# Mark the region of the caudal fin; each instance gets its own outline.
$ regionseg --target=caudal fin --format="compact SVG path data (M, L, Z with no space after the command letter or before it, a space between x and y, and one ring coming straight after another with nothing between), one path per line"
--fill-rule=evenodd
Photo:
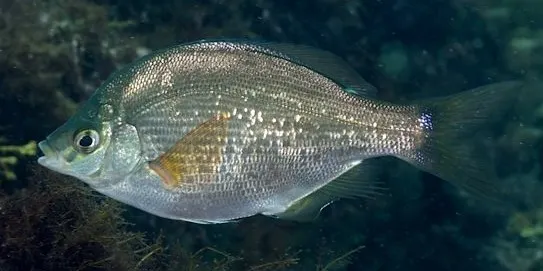
M429 100L419 103L420 113L419 123L423 129L422 144L415 152L408 153L402 158L418 166L421 169L437 176L459 187L467 192L480 197L496 199L500 191L495 181L495 173L487 156L480 154L474 154L473 148L465 147L476 131L492 117L504 112L515 104L515 100L523 85L519 82L505 82L488 85L447 97Z

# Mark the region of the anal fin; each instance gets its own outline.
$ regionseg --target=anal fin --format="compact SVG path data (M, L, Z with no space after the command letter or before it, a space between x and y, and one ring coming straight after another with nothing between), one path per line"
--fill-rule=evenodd
M371 200L381 195L385 189L383 184L377 181L379 172L379 168L375 165L374 161L366 161L355 166L347 171L337 178L307 196L300 199L295 202L284 212L275 215L277 218L302 222L312 221L316 219L324 208L333 202L343 198L362 198Z

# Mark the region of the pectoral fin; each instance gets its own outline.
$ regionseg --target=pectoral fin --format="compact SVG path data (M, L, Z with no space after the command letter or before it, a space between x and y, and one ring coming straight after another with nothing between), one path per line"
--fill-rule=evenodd
M226 139L228 131L228 122L231 116L224 114L219 114L198 126L188 133L166 152L154 160L149 162L149 167L160 176L165 186L169 188L173 188L180 185L190 176L195 177L190 179L203 181L213 176L217 173L219 167L222 162L222 156L223 148L226 143Z

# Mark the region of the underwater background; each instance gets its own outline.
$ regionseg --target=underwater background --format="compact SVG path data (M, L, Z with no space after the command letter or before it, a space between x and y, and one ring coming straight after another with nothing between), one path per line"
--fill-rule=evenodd
M214 38L244 38L305 44L328 50L344 58L369 82L379 89L379 98L396 102L447 95L490 83L513 79L537 82L543 75L543 0L253 0L203 0L197 1L153 0L0 0L0 270L390 270L451 270L534 271L543 270L543 100L524 96L489 130L465 140L482 140L481 150L489 153L500 179L498 184L507 191L507 207L477 200L437 178L396 159L383 158L384 173L380 177L388 186L387 194L372 201L342 200L327 207L315 222L300 223L259 216L229 224L202 225L159 218L102 196L75 179L57 174L38 166L36 143L64 122L113 71L154 50L185 42Z

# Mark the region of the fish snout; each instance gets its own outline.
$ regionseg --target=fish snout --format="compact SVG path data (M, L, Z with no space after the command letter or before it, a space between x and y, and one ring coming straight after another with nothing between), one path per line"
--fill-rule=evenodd
M38 162L39 164L48 168L52 168L57 166L60 164L59 153L47 140L43 140L38 143L38 147L40 151L38 154L39 154Z
M40 141L38 144L39 149L43 155L40 155L40 157L44 157L42 156L48 157L55 156L58 154L48 142L47 140L43 140L44 141Z

